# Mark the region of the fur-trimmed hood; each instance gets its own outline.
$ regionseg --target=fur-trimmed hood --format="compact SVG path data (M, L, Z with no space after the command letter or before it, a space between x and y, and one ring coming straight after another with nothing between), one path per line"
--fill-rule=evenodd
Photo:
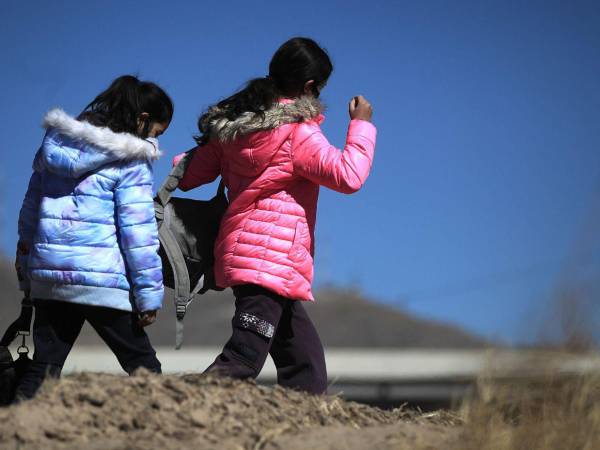
M120 160L146 159L151 161L159 158L161 154L157 147L149 141L140 138L128 133L117 133L106 127L99 127L85 121L80 121L74 118L61 109L57 108L49 111L45 116L42 126L47 129L52 128L65 135L75 140L82 141L92 145L102 152L112 153Z
M38 171L45 169L71 177L78 177L87 172L94 170L102 165L118 161L145 160L149 162L156 160L161 154L156 143L138 137L128 133L117 133L106 127L99 127L85 121L78 120L71 116L61 109L56 108L49 111L45 116L42 126L47 129L46 135L34 162L34 169Z
M234 141L238 137L259 131L265 131L275 129L284 124L295 123L316 118L323 113L324 109L323 105L319 100L312 97L302 97L292 102L279 102L275 104L268 110L264 112L264 117L256 113L248 112L242 114L234 120L230 120L226 118L222 117L223 111L216 105L210 108L207 113L207 119L211 133L211 137L221 142L225 143Z

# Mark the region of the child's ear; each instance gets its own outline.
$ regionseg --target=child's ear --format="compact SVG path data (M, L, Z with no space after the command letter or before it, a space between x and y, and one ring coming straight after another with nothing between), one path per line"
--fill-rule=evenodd
M146 137L149 129L150 124L149 119L149 113L145 112L143 112L138 116L137 121L137 132L138 136L140 136L144 138Z
M137 121L138 125L139 125L145 122L149 119L149 113L145 112L142 112L138 117Z
M312 95L314 91L315 81L313 80L308 80L304 85L303 91L305 95Z

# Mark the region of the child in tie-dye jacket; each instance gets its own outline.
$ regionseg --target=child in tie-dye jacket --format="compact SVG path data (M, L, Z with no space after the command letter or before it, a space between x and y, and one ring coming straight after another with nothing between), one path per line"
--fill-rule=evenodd
M33 172L19 217L19 242L17 252L17 266L21 276L21 289L34 300L36 312L33 333L35 352L32 364L17 385L17 399L32 398L46 375L57 377L86 319L115 354L124 370L131 373L140 366L159 373L161 366L143 328L154 321L163 299L162 266L157 252L159 244L153 205L153 177L151 164L159 155L156 138L170 125L174 107L167 94L154 83L143 82L132 76L123 76L118 78L88 106L77 119L57 108L48 112L43 123L47 131L33 164Z

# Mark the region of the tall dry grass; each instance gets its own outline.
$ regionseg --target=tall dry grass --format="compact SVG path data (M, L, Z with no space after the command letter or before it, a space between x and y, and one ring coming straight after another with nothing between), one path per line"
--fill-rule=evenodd
M555 371L551 371L544 374L531 377L512 377L505 374L500 377L483 377L478 384L476 395L471 399L466 401L462 408L462 415L464 422L460 443L461 450L600 450L600 374L597 370L578 375Z

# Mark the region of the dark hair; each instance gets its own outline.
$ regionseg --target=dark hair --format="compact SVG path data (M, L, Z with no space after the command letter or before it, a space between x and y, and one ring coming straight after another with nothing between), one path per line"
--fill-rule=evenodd
M167 123L171 121L174 110L173 102L163 89L154 83L145 81L140 81L137 77L129 75L123 75L114 80L108 88L97 96L83 111L77 119L89 122L97 126L107 127L116 132L127 132L144 138L148 136L150 122ZM139 117L142 112L148 112L149 116L140 134L138 122Z
M304 93L304 86L307 81L314 80L313 93L316 98L319 93L317 87L327 81L334 67L326 51L312 39L301 37L295 37L284 43L274 54L269 65L269 73L267 77L250 80L243 89L209 108L198 120L198 128L201 134L195 137L196 141L200 144L206 143L210 138L210 122L220 118L234 120L245 112L251 112L264 117L264 111L268 110L279 97L298 97Z

